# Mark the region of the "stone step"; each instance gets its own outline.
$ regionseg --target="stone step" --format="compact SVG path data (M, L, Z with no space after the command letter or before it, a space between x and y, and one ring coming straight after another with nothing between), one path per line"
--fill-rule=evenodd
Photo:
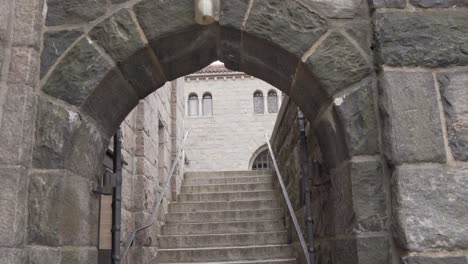
M185 173L185 179L195 179L216 178L222 178L243 177L265 176L270 176L273 174L269 171L216 171L212 172L189 172Z
M280 203L276 200L257 200L253 201L243 201L221 202L202 202L180 203L173 203L169 205L169 212L175 213L194 212L218 211L227 210L246 210L261 209L265 209L280 208Z
M250 221L228 222L218 222L196 223L165 224L162 228L162 234L167 236L168 235L184 235L207 234L219 234L238 233L261 232L281 231L285 230L284 224L282 220L264 220L262 221Z
M267 259L265 260L259 260L233 261L213 262L198 262L195 264L271 264L297 264L296 259ZM172 263L175 264L190 264L186 262L184 263ZM159 263L162 264L169 264L167 263Z
M213 222L236 221L259 220L274 220L283 218L283 213L282 209L278 208L277 209L255 210L250 210L220 211L206 212L184 213L171 213L167 214L166 222L170 223L188 223Z
M201 178L185 179L184 182L185 185L196 185L217 184L223 184L244 183L260 183L258 182L267 183L272 183L273 181L273 177L271 176L248 176L244 177L235 177L213 178Z
M234 201L257 200L261 200L274 199L278 196L276 191L247 191L245 192L230 192L208 193L203 193L187 194L183 193L179 194L178 199L179 202L186 202L209 201Z
M249 191L260 191L273 190L273 183L242 183L240 184L232 184L210 185L197 185L189 186L185 185L181 187L181 193L213 193L226 192Z
M166 236L159 237L159 245L161 249L180 248L194 248L211 247L234 246L242 246L265 245L285 244L288 243L287 234L286 230L281 232L275 232L259 233L261 232L251 233L225 234L198 235Z
M171 249L160 249L156 258L156 263L204 262L209 262L215 260L218 262L227 261L252 260L283 259L291 259L295 257L292 247L288 245L270 245L266 246L253 246L231 247L221 247L199 248Z

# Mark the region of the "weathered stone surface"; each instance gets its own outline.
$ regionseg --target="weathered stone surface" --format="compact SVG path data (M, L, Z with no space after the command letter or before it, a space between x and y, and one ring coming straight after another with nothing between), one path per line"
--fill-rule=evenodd
M375 101L371 79L367 79L357 85L358 89L350 94L345 95L336 99L335 100L334 108L337 113L338 119L344 131L346 141L350 155L359 155L374 154L378 152L378 130L376 118L376 112Z
M15 15L13 31L13 45L18 46L26 46L33 47L38 51L40 46L40 41L42 30L42 18L44 3L45 0L39 0L33 1L23 0L15 3Z
M464 166L451 167L440 165L431 164L427 165L406 165L397 167L392 178L393 200L393 216L397 239L401 246L410 251L416 251L464 249L468 249L468 217L466 213L468 209L468 182L466 178L468 167Z
M309 5L323 14L327 17L332 18L355 18L358 13L362 13L366 11L364 4L363 6L364 1L360 0L314 0L310 1L304 0L299 0L297 1L305 5Z
M23 84L33 87L36 85L37 74L39 70L39 54L35 49L27 47L15 47L11 49L11 54L9 71L8 78L8 83Z
M468 5L468 1L466 0L410 0L411 4L417 7L426 8L446 8L454 6L461 7L467 7Z
M9 247L21 246L21 244L25 242L27 225L27 202L28 190L27 186L28 180L26 169L12 166L13 167L2 167L0 171L0 178L3 182L0 186L0 209L2 213L0 219L0 246Z
M371 73L371 67L364 57L354 45L344 36L337 32L332 32L328 37L306 61L306 66L316 77L322 85L327 94L331 96L351 85L363 79Z
M93 263L97 263L98 261L98 252L96 248L90 248L92 247L88 248L80 248L62 249L61 252L61 259L60 264L72 264Z
M220 59L224 62L226 67L239 71L241 58L240 52L241 34L242 25L246 15L249 3L249 0L238 0L236 1L220 1L220 13L219 24L221 25L220 34Z
M157 184L157 180L144 176L135 176L134 186L135 190L137 190L134 194L134 210L141 211L151 214L157 198L159 196L156 189ZM152 177L156 178L155 175Z
M53 246L95 246L97 242L98 226L99 203L96 197L92 195L91 190L95 187L95 183L65 171L60 171L54 170L35 173L31 176L29 190L29 242L36 245ZM68 262L64 261L64 263L76 263L74 262ZM62 251L62 261L64 256Z
M90 37L94 40L117 62L122 62L124 61L133 54L144 47L145 45L138 31L138 27L131 15L129 9L122 9L107 19L97 25L89 33Z
M387 214L386 197L387 190L384 184L384 175L380 161L360 159L358 158L354 158L351 163L350 177L351 177L352 194L353 206L355 214L354 232L377 232L386 230L386 223L388 218Z
M84 119L81 123L80 127L77 128L71 140L71 148L66 153L64 164L66 168L80 176L98 182L102 179L102 166L106 148L109 144L109 140L99 130L96 125L92 123L89 119Z
M42 247L38 247L32 246L28 251L28 253L29 263L34 264L41 264L56 263L60 263L60 250L57 248Z
M154 40L163 37L170 33L179 32L195 25L194 16L195 13L194 8L194 4L192 0L179 0L176 5L169 1L162 1L144 0L134 6L134 10L141 27L150 43Z
M249 0L236 0L232 1L220 1L220 13L219 24L224 27L228 27L240 30L244 21L248 8Z
M381 75L380 92L380 102L381 114L383 118L383 132L385 148L385 153L390 161L395 164L418 162L445 162L446 158L441 124L434 81L432 73L410 72L394 72L386 71Z
M105 14L106 10L106 0L47 0L47 6L48 10L46 20L46 26L56 26L68 24L75 24L84 23L92 21L101 16Z
M56 168L63 168L64 164L65 152L72 148L71 139L75 130L81 125L81 116L77 113L55 104L42 97L39 97L37 109L36 134L36 138L35 147L33 153L33 165L37 168L47 168L51 169Z
M84 34L79 30L64 30L62 31L50 31L44 33L44 45L41 56L41 79L49 70L49 69L63 53L67 48L71 46L74 41L81 35Z
M217 60L217 48L218 28L215 24L210 26L195 26L160 39L149 42L159 60L168 80L172 80L197 71L207 66L214 61Z
M101 82L89 96L84 104L82 109L99 123L106 131L110 135L112 135L125 118L138 103L139 97L133 89L120 73L116 70L112 70Z
M6 91L5 99L2 111L3 113L0 134L0 161L1 164L27 164L31 161L32 141L34 128L35 108L36 99L34 94L32 88L27 86L10 84L8 87L3 87Z
M379 56L381 62L390 66L443 67L461 65L468 65L468 29L466 26L468 23L468 17L465 12L461 12L452 10L454 11L426 12L419 12L407 13L397 12L375 13L375 29L377 42L379 43Z
M76 106L80 106L93 91L95 88L113 67L98 51L91 43L91 39L85 38L78 42L58 64L56 68L42 88L44 92L52 96L60 99Z
M466 92L468 85L468 72L457 72L441 73L437 76L439 81L447 128L449 144L452 150L453 155L456 160L468 161L468 95Z
M364 52L369 56L369 58L373 57L372 44L373 46L373 27L370 19L363 18L361 19L355 19L351 21L347 21L344 25L342 25L343 29L359 46L362 50Z
M388 238L386 237L378 237L373 237L349 239L339 239L332 242L332 263L349 264L365 264L388 263L390 257L388 247L389 247Z
M403 259L403 263L406 264L467 264L468 262L466 257L428 257L414 256L410 256L408 257L404 257Z
M0 264L13 264L11 263L20 264L29 264L26 251L22 249L6 248L4 248L0 247Z
M405 8L407 4L407 1L405 0L371 0L370 3L376 8Z
M254 2L247 21L245 31L250 34L279 46L299 58L302 57L305 52L310 49L315 42L327 31L328 26L326 21L319 15L313 12L307 4L296 1L289 1L273 0L266 2Z

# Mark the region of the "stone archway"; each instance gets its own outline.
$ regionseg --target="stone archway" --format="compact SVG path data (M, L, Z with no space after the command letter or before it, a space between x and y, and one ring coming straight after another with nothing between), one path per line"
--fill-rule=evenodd
M204 27L194 24L193 0L177 1L177 5L169 1L144 0L115 5L111 11L98 18L82 31L72 30L46 32L46 48L57 34L73 35L63 49L63 54L54 58L44 67L37 108L37 119L29 202L29 242L39 247L32 251L52 250L71 255L69 263L91 263L94 259L93 248L97 240L97 201L89 194L97 179L101 158L113 132L139 100L155 90L166 82L196 71L216 60L224 61L227 67L247 73L267 81L289 95L312 123L321 144L326 163L335 176L336 199L344 201L329 211L337 223L327 234L339 239L340 243L332 243L326 252L339 252L345 249L355 263L365 263L368 252L389 249L386 218L386 202L376 201L363 204L352 195L367 187L358 185L360 177L366 177L373 184L384 184L380 154L375 100L376 90L370 43L371 28L368 8L366 3L346 8L337 14L328 14L319 8L299 1L222 1L218 24Z

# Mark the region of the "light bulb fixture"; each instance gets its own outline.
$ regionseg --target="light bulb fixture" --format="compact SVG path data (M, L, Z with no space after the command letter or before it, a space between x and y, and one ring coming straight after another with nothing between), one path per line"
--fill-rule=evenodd
M220 1L218 0L195 0L195 22L201 25L208 25L213 23L216 21L216 17L218 6L219 6L217 1Z

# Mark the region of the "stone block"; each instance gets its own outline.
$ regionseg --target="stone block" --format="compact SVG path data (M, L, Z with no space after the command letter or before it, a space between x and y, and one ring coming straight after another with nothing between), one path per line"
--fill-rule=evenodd
M396 72L386 71L380 77L380 108L383 121L383 130L385 153L390 161L396 164L418 162L445 162L446 158L441 124L434 81L432 73L416 72Z
M15 3L15 17L13 31L13 46L24 46L33 47L38 51L40 47L41 36L43 23L42 25L42 19L44 3L45 0L38 0L32 1L26 0L22 0Z
M236 0L234 1L220 1L220 13L219 24L224 27L228 27L234 29L241 30L248 8L249 4L249 0Z
M97 246L98 226L99 205L97 197L92 195L92 190L96 184L84 178L62 170L55 170L51 171L44 171L33 173L30 178L29 195L29 242L36 245L51 246ZM63 262L66 263L75 263L73 262ZM62 252L62 261L64 256Z
M157 190L158 182L154 179L149 178L145 176L135 176L134 185L135 192L134 193L134 211L142 211L151 214L154 206L159 195L158 196Z
M0 171L0 178L2 182L0 186L0 209L2 213L0 219L0 246L9 247L21 246L25 242L27 225L27 214L28 178L26 170L21 167L3 167Z
M29 85L27 86L34 87L36 84L37 74L39 70L39 55L37 51L33 48L25 47L12 47L11 50L10 66L8 76L8 82L11 83Z
M449 11L444 10L437 12L394 12L378 13L374 14L375 24L376 40L379 46L378 56L381 63L391 66L402 67L434 67L463 66L468 65L468 29L465 24L468 24L468 17L464 11L457 11L453 10Z
M137 246L143 246L147 247L152 246L157 247L158 241L158 235L160 234L160 230L163 222L156 221L154 225L147 229L141 232L136 235L134 245ZM146 225L150 222L151 218L151 214L144 212L139 212L134 214L135 218L135 227L138 228Z
M314 0L310 1L298 0L298 2L305 4L303 5L308 5L318 11L325 16L329 18L339 19L354 18L359 15L365 14L367 11L368 13L366 1L358 0L341 1L339 0Z
M103 161L107 147L109 144L108 138L100 132L96 125L92 123L89 119L83 119L80 126L76 130L71 140L71 147L66 150L65 161L65 168L85 178L98 182L102 179Z
M366 59L358 49L359 48L355 46L344 36L337 32L332 32L308 59L305 63L307 68L314 74L328 95L332 96L349 86L360 81L371 74L372 68Z
M47 11L48 9L46 20L45 22L47 26L58 26L68 24L77 24L90 22L105 14L107 10L106 3L108 1L102 0L47 0Z
M71 264L92 263L98 263L98 250L95 248L81 248L77 247L79 248L62 249L61 252L61 259L60 264Z
M134 177L131 172L129 172L125 170L123 170L122 181L122 208L125 210L130 211L134 211L134 194L135 196L134 189Z
M35 124L34 123L35 114L36 98L31 87L20 85L11 84L4 88L6 91L5 99L2 110L3 114L0 131L0 149L2 149L0 156L0 164L29 164L31 159L33 132Z
M108 135L113 135L118 126L123 122L125 118L138 103L139 101L139 97L135 91L118 70L112 70L103 79L100 83L88 97L83 105L82 110L99 123L105 130Z
M374 92L372 80L366 79L356 85L357 90L336 99L335 100L334 106L339 122L343 128L346 142L350 155L372 155L378 153L378 127L376 117L376 110Z
M350 175L351 179L353 205L355 217L354 232L360 233L363 232L376 232L385 231L386 229L388 219L387 212L387 201L386 197L387 193L383 171L380 160L370 160L354 158L351 163Z
M4 248L0 247L0 264L13 264L11 263L19 264L28 264L31 262L28 262L28 257L26 251L22 249L8 248Z
M395 236L401 247L409 251L424 251L443 250L468 249L468 228L466 224L468 220L467 212L468 208L468 184L466 177L468 170L467 166L452 167L432 164L424 165L405 165L397 167L394 173L392 181L392 202Z
M349 239L340 239L332 242L333 262L331 263L350 264L366 264L385 263L389 263L389 247L388 238L378 236L376 237L372 237Z
M29 263L32 264L43 264L56 263L60 263L60 251L58 248L40 247L33 246L29 248L28 253Z
M410 0L411 4L417 7L424 8L447 8L455 6L458 7L468 7L468 1L464 0Z
M407 3L407 1L405 0L371 0L370 2L373 7L376 8L399 8L401 9L406 7Z
M437 76L440 87L440 91L443 104L448 135L448 140L455 160L468 161L468 94L465 93L468 86L468 72L464 72L453 72L441 73Z
M50 76L42 88L44 92L52 96L60 99L76 106L81 106L83 103L114 66L103 56L99 52L92 44L91 40L87 38L83 38L73 47L57 65L54 71Z
M41 78L45 76L49 69L65 51L68 48L84 33L79 30L64 30L60 31L49 31L44 33L43 49L41 55L41 69L40 74Z
M136 167L135 174L143 175L149 178L151 178L156 179L158 175L157 161L150 161L144 157L140 157L136 158Z
M467 264L467 258L463 256L457 257L433 257L413 256L409 256L407 257L403 257L402 263L405 264Z
M288 52L293 54L297 58L301 58L312 46L328 29L328 25L324 18L313 11L308 4L310 1L301 4L296 1L290 1L273 0L266 2L254 2L249 15L245 29L246 33L257 37L265 41L283 48Z
M81 116L75 112L53 103L43 97L39 97L37 109L36 134L36 140L33 155L33 166L37 168L43 168L54 169L63 168L65 163L64 157L66 152L72 148L71 139L75 131L81 124Z

